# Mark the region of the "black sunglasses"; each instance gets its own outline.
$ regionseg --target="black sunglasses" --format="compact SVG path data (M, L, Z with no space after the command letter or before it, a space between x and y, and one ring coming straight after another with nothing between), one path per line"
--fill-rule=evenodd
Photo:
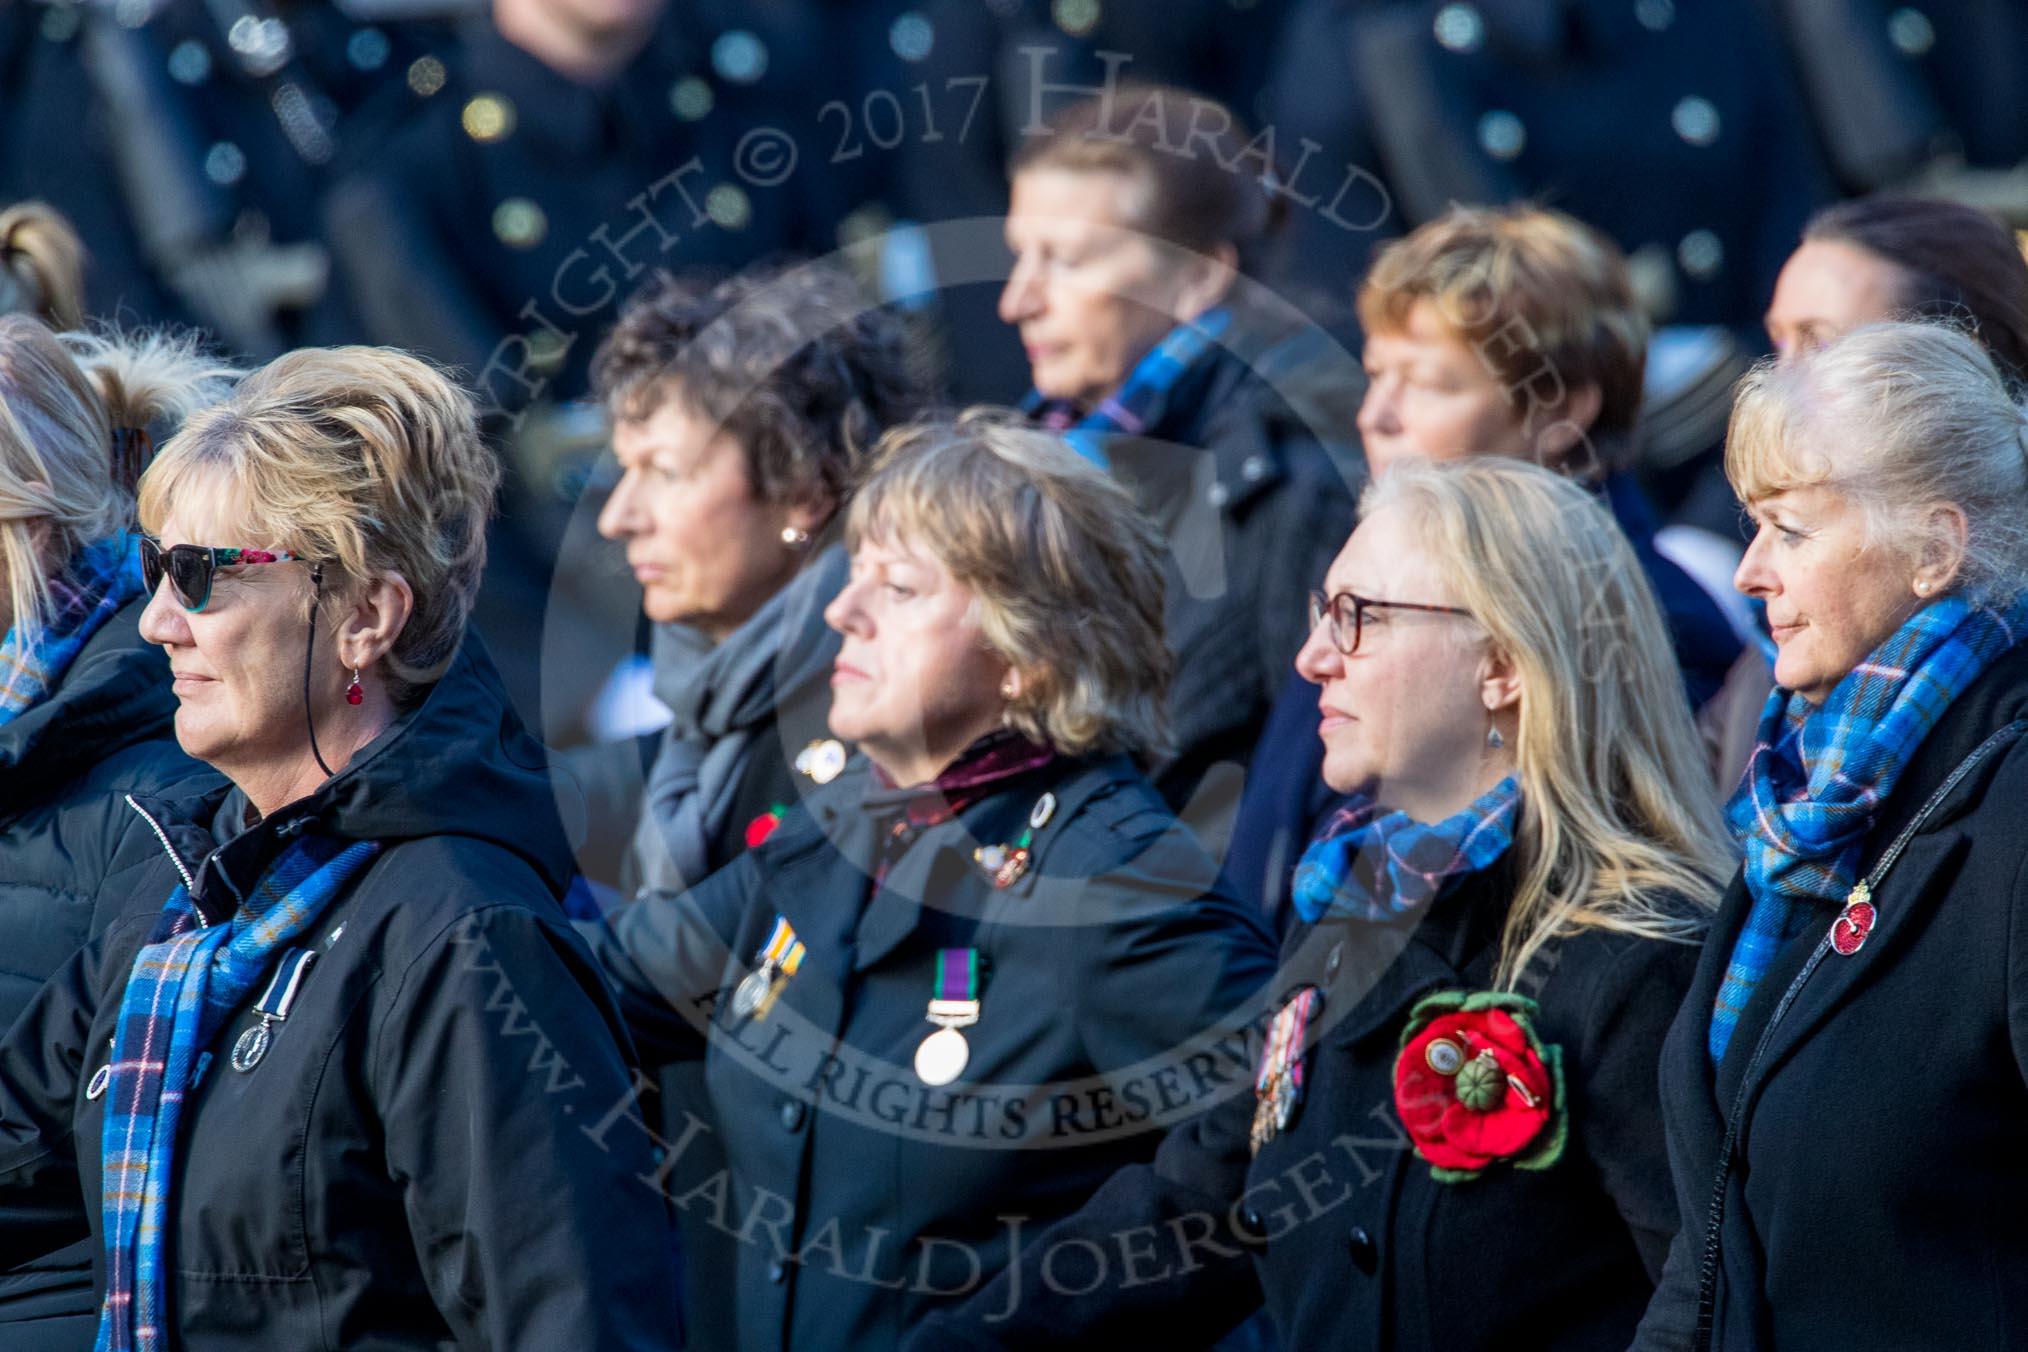
M1312 633L1328 617L1332 644L1343 654L1349 656L1357 652L1361 640L1366 611L1376 609L1393 609L1470 617L1470 612L1460 608L1419 603L1376 600L1348 592L1327 597L1323 592L1309 592L1309 620Z
M140 541L140 558L145 586L151 595L158 591L164 577L168 579L180 605L189 612L201 612L208 603L217 570L221 567L306 560L301 556L281 551L210 547L182 543L165 550L156 540L143 536Z

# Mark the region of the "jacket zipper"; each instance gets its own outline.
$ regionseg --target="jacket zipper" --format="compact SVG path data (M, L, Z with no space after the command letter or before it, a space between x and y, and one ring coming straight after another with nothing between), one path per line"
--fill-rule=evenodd
M124 801L146 821L182 879L186 890L204 923L210 923L195 895L195 880L185 863L171 843L164 829L150 813L139 805L131 794L124 794Z

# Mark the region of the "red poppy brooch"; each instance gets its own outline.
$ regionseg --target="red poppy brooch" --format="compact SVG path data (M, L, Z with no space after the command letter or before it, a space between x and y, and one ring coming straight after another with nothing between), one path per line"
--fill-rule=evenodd
M1393 1072L1397 1112L1419 1155L1432 1166L1432 1177L1443 1184L1475 1179L1488 1165L1504 1161L1526 1170L1547 1170L1562 1156L1568 1128L1561 1048L1540 1040L1531 1027L1538 1007L1528 998L1506 993L1449 991L1426 996L1412 1009Z

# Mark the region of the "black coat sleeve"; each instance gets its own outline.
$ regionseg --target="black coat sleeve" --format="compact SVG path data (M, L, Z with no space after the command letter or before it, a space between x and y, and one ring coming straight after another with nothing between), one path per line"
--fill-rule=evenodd
M1668 1162L1661 1104L1659 1053L1697 965L1698 945L1643 940L1629 943L1611 962L1602 965L1592 984L1574 1057L1578 1073L1577 1110L1582 1114L1573 1131L1634 1239L1651 1278L1659 1279L1678 1226L1678 1206Z
M1242 1092L1168 1135L1153 1161L1117 1171L1083 1208L1026 1244L1018 1260L970 1299L929 1316L904 1346L906 1352L944 1352L951 1348L1110 1352L1127 1347L1203 1347L1259 1306L1262 1296L1253 1272L1254 1239L1237 1220L1250 1159L1248 1142L1253 1096ZM1076 1270L1076 1256L1103 1252L1114 1265L1096 1288L1075 1296L1063 1293L1092 1285L1091 1272ZM1054 1267L1053 1282L1045 1281L1045 1265Z
M462 1348L504 1352L627 1352L674 1347L672 1241L645 1138L636 1130L600 1130L637 1092L622 1051L626 1038L589 956L564 925L508 904L466 914L428 945L400 977L379 1033L370 1082L385 1132L386 1169L403 1190L408 1230L436 1304Z
M748 852L697 885L684 891L649 890L602 921L579 921L579 929L619 999L624 1018L645 1063L653 1067L704 1055L703 1015L723 976L741 913L761 881L753 852Z
M131 951L120 941L133 925L120 925L81 948L47 981L0 1041L0 1270L39 1257L84 1237L86 1230L76 1157L73 1114L82 1079L110 1059L109 1047L93 1057L87 1042L98 1006L101 976L105 966Z

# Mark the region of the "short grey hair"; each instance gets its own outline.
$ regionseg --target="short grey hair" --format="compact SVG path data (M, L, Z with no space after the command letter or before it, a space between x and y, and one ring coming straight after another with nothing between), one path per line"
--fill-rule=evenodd
M1913 561L1933 543L1928 507L1949 503L1963 512L1969 527L1968 548L1952 589L1993 604L2008 603L2028 587L2028 412L2014 402L1991 356L1975 339L1949 323L1882 322L1859 327L1824 347L1780 365L1764 361L1742 381L1731 417L1726 450L1727 475L1741 500L1751 503L1795 487L1824 485L1846 495L1866 512L1871 538Z

